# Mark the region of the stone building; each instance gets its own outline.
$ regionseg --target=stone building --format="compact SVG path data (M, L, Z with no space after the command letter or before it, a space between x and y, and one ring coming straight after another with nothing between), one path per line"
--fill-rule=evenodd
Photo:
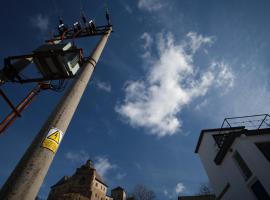
M113 199L114 200L126 200L126 194L123 188L119 186L115 188L111 191L111 196Z
M111 197L107 196L107 192L108 186L104 182L101 177L97 172L92 163L89 159L86 163L76 170L75 174L70 177L66 176L59 180L56 184L51 187L50 193L47 200L113 200Z

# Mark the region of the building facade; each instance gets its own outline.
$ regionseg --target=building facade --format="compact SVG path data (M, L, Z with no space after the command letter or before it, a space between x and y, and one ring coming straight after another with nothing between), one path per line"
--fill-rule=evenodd
M119 187L114 188L111 192L111 196L113 199L114 200L126 200L126 194L123 188L118 186Z
M195 151L199 156L205 169L212 187L215 193L217 200L234 200L238 199L253 200L270 200L270 128L250 130L245 129L245 127L232 127L230 128L212 129L202 130Z
M104 182L101 177L96 171L92 163L89 159L86 163L76 170L75 174L70 177L66 176L59 180L56 184L52 186L47 200L113 200L112 198L106 195L108 187Z

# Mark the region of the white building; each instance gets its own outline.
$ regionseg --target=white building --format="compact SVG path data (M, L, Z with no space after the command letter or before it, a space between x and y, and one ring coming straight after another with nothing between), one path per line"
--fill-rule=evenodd
M199 155L210 181L212 187L215 193L217 200L270 200L270 128L263 129L249 130L245 129L245 127L235 127L231 128L213 129L202 130L199 138L195 152Z

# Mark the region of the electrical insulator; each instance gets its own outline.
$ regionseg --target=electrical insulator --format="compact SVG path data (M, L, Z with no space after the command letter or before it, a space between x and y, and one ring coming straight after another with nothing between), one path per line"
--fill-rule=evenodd
M76 33L78 31L81 30L81 24L79 22L75 22L73 25L73 28Z

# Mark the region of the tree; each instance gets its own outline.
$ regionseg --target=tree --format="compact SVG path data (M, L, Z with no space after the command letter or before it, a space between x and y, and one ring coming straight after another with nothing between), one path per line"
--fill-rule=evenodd
M136 185L133 191L133 196L135 199L136 200L154 200L156 196L155 195L154 191L151 191L153 190L147 188L145 185L139 184L137 185Z

